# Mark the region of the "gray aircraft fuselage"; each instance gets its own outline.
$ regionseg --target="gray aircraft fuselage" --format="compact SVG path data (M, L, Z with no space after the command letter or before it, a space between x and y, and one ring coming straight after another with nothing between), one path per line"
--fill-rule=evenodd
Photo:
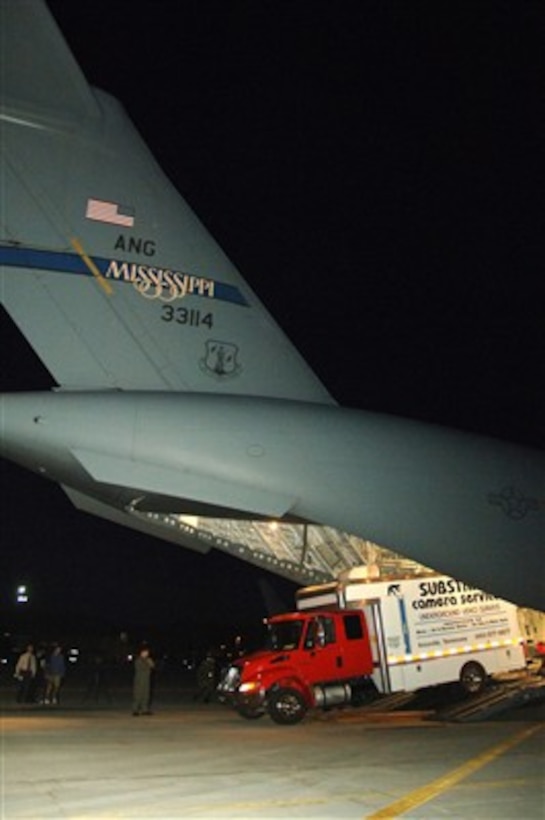
M99 391L95 392L26 393L2 396L2 455L66 487L113 502L123 487L128 503L149 511L169 500L171 507L189 511L194 501L226 510L277 518L286 516L329 525L414 555L417 560L507 598L538 608L542 607L541 549L543 542L543 484L545 464L538 454L518 447L397 418L317 404L276 399L218 395ZM514 542L525 545L515 554L509 550ZM533 572L519 572L520 563Z

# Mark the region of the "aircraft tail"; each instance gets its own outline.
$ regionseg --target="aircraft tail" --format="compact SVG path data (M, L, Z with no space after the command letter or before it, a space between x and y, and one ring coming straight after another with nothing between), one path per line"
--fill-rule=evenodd
M1 295L3 304L61 388L216 392L334 403L328 393L233 266L159 168L119 104L108 95L89 87L42 0L0 0L3 60L1 78L2 210L0 232Z

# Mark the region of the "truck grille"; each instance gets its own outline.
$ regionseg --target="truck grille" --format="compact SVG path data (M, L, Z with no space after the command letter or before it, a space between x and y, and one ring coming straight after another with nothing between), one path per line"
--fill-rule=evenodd
M240 682L241 675L240 670L237 666L230 666L224 674L217 688L219 692L224 692L224 693L236 691Z

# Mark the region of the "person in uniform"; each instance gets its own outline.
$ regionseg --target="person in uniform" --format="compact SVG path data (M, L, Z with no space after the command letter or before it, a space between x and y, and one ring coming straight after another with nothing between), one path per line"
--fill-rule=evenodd
M210 649L197 668L197 691L194 698L196 700L202 699L206 703L213 699L215 693L216 681L216 664L214 656Z
M151 697L151 679L155 664L150 655L149 647L142 647L139 652L134 662L133 697L133 715L151 715L150 705Z

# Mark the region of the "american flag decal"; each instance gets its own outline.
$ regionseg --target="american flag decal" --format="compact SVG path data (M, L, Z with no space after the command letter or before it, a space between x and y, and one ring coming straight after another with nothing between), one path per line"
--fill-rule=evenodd
M134 216L130 213L131 209L114 202L100 200L89 198L87 202L85 218L93 220L125 227L133 227L135 221Z

